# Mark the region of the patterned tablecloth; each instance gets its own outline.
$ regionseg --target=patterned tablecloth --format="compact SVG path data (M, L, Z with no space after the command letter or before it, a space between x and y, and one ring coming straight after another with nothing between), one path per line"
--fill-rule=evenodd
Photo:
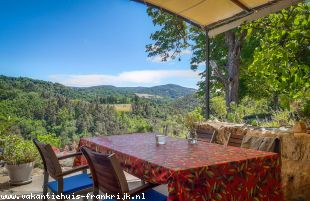
M186 140L168 137L166 145L157 145L155 141L155 134L150 133L146 134L132 134L86 138L81 139L79 146L85 145L93 150L106 153L115 153L125 171L138 177L146 181L161 184L168 184L168 201L201 201L210 200L221 201L248 200L259 201L266 200L270 201L283 200L283 194L281 184L281 167L280 158L278 154L247 149L238 148L203 142L199 142L195 145L190 145ZM86 162L84 158L75 158L75 165L85 164Z

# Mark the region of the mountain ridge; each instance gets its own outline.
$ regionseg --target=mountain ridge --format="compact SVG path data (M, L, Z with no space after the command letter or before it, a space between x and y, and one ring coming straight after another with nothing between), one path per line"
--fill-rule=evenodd
M143 86L135 87L118 87L111 85L105 85L95 86L84 88L76 88L77 90L82 91L88 91L100 94L103 94L108 91L111 90L124 94L133 94L140 93L147 94L164 97L168 97L173 99L178 98L195 93L196 91L195 89L191 88L189 88L174 84L163 84L165 85L160 85L149 87L141 87Z
M87 87L74 87L66 86L62 84L55 82L47 81L25 77L12 77L0 75L0 86L1 89L3 86L12 87L16 87L22 90L38 92L45 92L46 89L51 92L58 93L74 98L89 97L86 99L91 99L96 96L131 95L138 93L148 94L156 96L164 97L172 99L175 99L195 93L198 90L191 88L189 88L174 84L168 84L160 85L149 87L137 86L139 87L119 87L111 85L103 85Z

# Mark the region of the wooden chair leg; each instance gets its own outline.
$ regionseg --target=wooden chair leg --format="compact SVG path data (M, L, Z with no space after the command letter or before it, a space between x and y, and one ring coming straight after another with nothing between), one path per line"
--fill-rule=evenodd
M98 197L96 196L99 195L99 189L98 188L94 188L93 194L94 198L93 196L93 201L99 201Z
M59 178L57 180L58 183L57 188L57 195L60 196L60 199L57 199L57 201L64 201L64 197L63 199L62 195L63 197L64 183L63 177Z
M48 190L48 186L47 186L49 178L49 177L48 173L45 169L44 174L43 188L43 192L44 198L43 196L43 201L47 201L48 200L46 194L47 196Z
M87 174L87 169L84 169L82 172L82 173ZM87 201L89 200L85 197L83 197L82 199L83 201Z

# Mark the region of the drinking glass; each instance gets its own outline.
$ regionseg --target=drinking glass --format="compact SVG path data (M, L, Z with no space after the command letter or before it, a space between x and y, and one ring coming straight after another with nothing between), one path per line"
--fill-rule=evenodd
M155 136L156 138L156 143L161 145L166 144L166 136L165 135L161 135L159 134Z

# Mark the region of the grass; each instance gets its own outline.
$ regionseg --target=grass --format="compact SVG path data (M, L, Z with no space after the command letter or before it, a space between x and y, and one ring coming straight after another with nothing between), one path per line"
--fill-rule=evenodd
M133 111L132 110L132 108L131 104L113 104L113 108L114 107L116 111L129 112Z

